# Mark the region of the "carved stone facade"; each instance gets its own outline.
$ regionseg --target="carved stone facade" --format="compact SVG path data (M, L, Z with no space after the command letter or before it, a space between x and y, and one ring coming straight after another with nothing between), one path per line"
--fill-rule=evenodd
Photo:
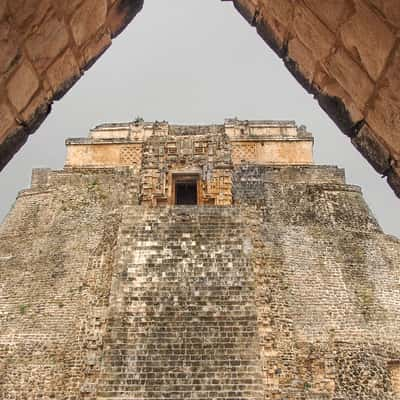
M307 165L312 163L312 150L313 140L303 127L298 128L292 121L241 121L234 119L227 119L224 125L188 126L170 125L166 122L146 123L142 121L125 124L105 124L92 130L89 139L68 139L66 168L107 168L130 166L136 168L140 176L140 204L154 206L176 204L176 182L185 180L196 181L197 205L232 205L232 175L234 166L249 163L264 165Z
M187 177L193 177L196 182L198 205L232 205L232 167L229 138L223 134L207 134L209 135L155 136L148 138L143 147L143 158L141 172L141 198L142 204L158 205L163 204L176 204L175 182Z

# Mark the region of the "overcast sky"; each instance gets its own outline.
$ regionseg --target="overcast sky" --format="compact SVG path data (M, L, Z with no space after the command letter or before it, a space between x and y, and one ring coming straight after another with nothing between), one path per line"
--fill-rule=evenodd
M257 35L255 30L239 15L231 3L214 0L145 0L144 9L115 41L110 48L61 101L54 104L52 113L24 147L0 174L0 221L6 215L13 203L19 190L29 187L32 167L62 168L65 156L64 140L69 137L86 137L90 128L104 122L127 122L141 115L146 121L161 120L177 123L223 123L224 118L235 117L242 119L289 119L305 125L315 136L314 154L316 163L337 165L346 169L347 181L362 187L367 202L383 228L388 233L400 236L400 215L397 211L399 201L382 178L368 164L313 100L292 77L278 58Z

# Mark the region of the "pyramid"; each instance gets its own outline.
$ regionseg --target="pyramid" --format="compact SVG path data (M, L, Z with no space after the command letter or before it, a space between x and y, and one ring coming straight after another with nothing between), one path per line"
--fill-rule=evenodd
M400 399L400 240L384 234L366 204L359 187L346 184L343 169L313 164L313 138L306 128L291 121L242 121L232 118L219 125L173 125L164 121L148 123L139 119L130 123L104 124L92 129L88 138L66 140L67 156L63 170L34 169L31 188L20 192L16 202L0 228L0 399L134 400L185 399L363 400Z

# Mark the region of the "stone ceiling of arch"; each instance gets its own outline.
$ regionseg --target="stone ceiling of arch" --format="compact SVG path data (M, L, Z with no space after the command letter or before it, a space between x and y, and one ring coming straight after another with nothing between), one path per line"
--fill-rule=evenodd
M305 89L313 94L321 106L379 173L386 176L391 186L400 197L400 142L398 133L400 126L400 9L396 0L222 0L231 2L284 62L286 66ZM0 0L0 167L4 166L30 134L34 132L50 111L52 102L61 98L81 76L111 44L111 40L130 22L143 6L143 0L71 0L67 2L52 0Z

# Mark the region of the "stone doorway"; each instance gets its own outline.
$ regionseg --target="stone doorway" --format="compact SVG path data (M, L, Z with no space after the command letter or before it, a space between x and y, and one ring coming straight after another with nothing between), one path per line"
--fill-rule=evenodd
M199 205L199 177L196 175L175 175L173 181L173 205Z

